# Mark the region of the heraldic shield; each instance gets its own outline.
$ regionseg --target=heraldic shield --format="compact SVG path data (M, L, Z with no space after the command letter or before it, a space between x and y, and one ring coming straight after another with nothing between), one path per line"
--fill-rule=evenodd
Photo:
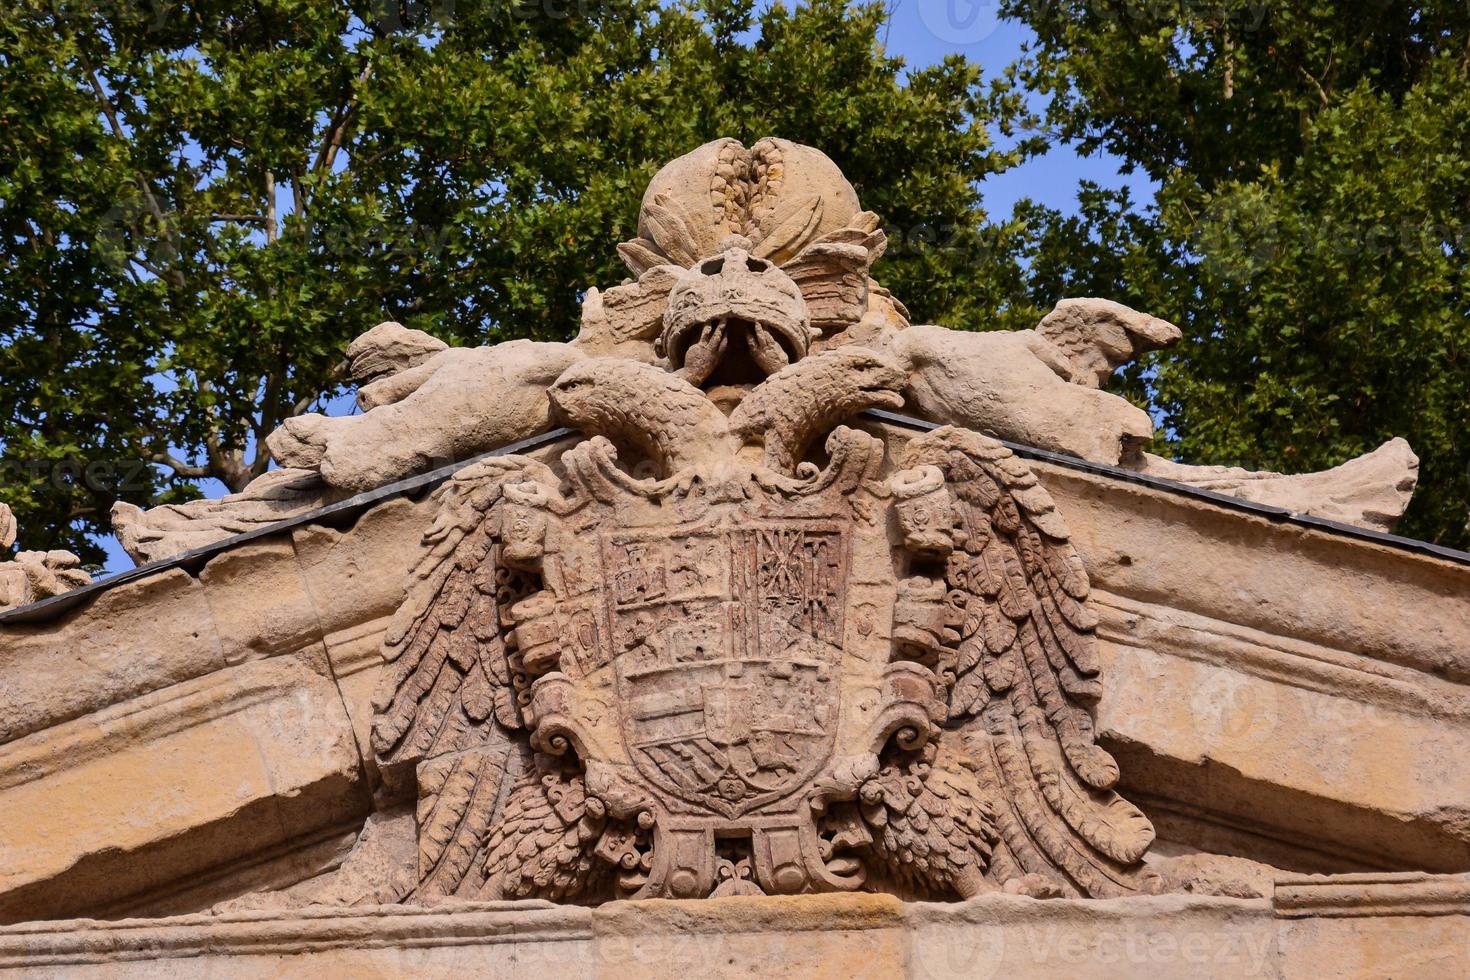
M839 707L847 544L842 522L768 519L743 523L733 514L715 524L702 523L649 532L604 532L601 539L607 586L604 591L616 669L623 740L640 773L661 790L696 808L731 819L795 792L812 779L831 755Z
M856 887L847 861L830 870L831 847L821 841L819 782L833 783L835 767L851 763L850 728L868 743L885 740L876 727L927 729L941 709L933 680L898 686L871 617L855 616L849 606L861 595L873 606L883 598L849 579L853 547L886 555L889 548L873 486L864 486L879 446L868 437L849 431L855 453L817 481L762 479L751 464L725 460L717 469L695 468L670 481L636 482L619 469L610 445L593 441L569 453L572 492L566 513L550 517L542 558L544 623L538 634L556 638L560 669L530 683L533 745L575 754L614 813L644 824L648 851L622 880L622 891L687 897L749 888L771 893ZM844 696L863 687L869 695L860 708L844 705ZM851 655L869 644L871 638L873 656L850 664Z
M881 425L866 431L840 424L868 406L890 405L904 378L870 351L846 348L805 357L747 391L729 416L690 382L657 366L621 360L590 361L567 370L549 392L561 417L584 433L543 462L520 456L490 457L459 470L440 488L423 558L384 645L391 668L376 703L373 743L387 786L417 788L420 878L411 898L534 898L596 902L619 897L698 897L878 889L915 897L969 896L994 887L1035 894L1117 895L1146 887L1140 860L1153 832L1140 811L1112 791L1118 766L1095 742L1089 708L1100 691L1086 576L1051 502L1027 465L999 443L967 431L944 428L893 446Z
M1123 896L1153 887L1141 860L1154 835L1147 817L1115 792L1119 766L1095 739L1093 711L1103 690L1088 575L1059 512L1031 465L1005 445L976 431L872 414L932 398L924 385L947 369L917 361L902 304L868 275L887 238L832 161L813 149L769 138L749 148L722 139L670 163L652 180L639 212L638 236L617 249L636 279L585 296L582 334L569 346L505 345L465 364L522 394L502 405L477 394L478 378L433 366L441 356L397 338L390 353L361 357L365 368L401 365L363 394L394 397L365 416L397 426L397 405L431 389L474 411L442 419L446 446L481 446L501 415L551 420L566 428L523 455L485 455L444 477L383 651L386 669L374 703L372 743L386 806L416 801L417 877L401 900L688 898L866 889L925 899L965 898L994 889L1039 896ZM1075 354L1078 373L1045 389L1073 391L1125 341L1111 325L1105 354ZM1066 357L1039 333L1026 349L1053 373ZM286 447L315 449L305 428Z

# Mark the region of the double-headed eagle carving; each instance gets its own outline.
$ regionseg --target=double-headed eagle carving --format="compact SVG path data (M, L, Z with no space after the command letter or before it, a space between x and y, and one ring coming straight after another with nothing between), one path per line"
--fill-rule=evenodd
M1150 887L1140 863L1154 833L1144 814L1114 792L1119 767L1096 742L1091 710L1102 692L1087 574L1050 497L1025 461L986 435L947 426L907 440L859 413L900 406L906 377L878 351L854 344L817 350L806 294L830 295L782 270L809 262L810 209L751 222L752 192L708 243L686 230L702 223L657 199L648 236L623 247L634 269L682 265L663 317L660 363L601 357L575 363L549 389L558 418L586 437L555 457L494 456L463 468L438 489L424 555L386 639L388 674L376 705L372 744L389 783L418 787L419 866L413 897L570 900L883 890L909 897L968 897L991 889L1045 895L1113 896Z

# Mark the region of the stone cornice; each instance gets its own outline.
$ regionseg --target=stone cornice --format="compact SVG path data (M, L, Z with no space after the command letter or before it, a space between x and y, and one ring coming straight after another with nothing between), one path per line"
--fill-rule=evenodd
M60 595L0 612L0 625L47 621L110 589L173 568L195 569L212 557L252 541L270 537L300 526L348 519L388 499L416 495L440 485L454 473L484 458L530 452L574 435L571 429L561 428L376 489L264 527L224 539L163 561L150 563ZM1427 542L1315 517L1115 466L1093 462L1000 439L1005 446L1024 458L1108 479L1159 490L1234 511L1350 539L1375 543L1397 550L1470 566L1470 553ZM861 413L868 419L917 431L931 431L941 426L911 416L875 409Z
M1278 916L1288 918L1331 917L1365 917L1470 915L1470 875L1432 875L1416 873L1285 876L1277 878L1273 906Z
M1354 935L1378 928L1412 933L1405 920L1470 916L1470 880L1465 876L1405 875L1282 876L1271 899L1208 898L1184 895L1092 901L1031 899L993 894L957 904L905 903L888 896L856 894L784 898L617 902L594 909L525 902L308 909L113 921L79 920L28 923L0 928L0 968L134 964L138 974L171 960L224 961L239 957L291 956L298 968L316 962L328 967L341 952L357 962L409 968L434 962L433 950L458 950L479 965L576 964L587 973L638 968L653 976L677 975L670 963L710 959L720 948L790 948L788 941L818 952L839 942L893 964L905 975L991 975L1003 965L1027 968L1028 975L1065 975L1088 963L1118 965L1136 954L1163 966L1197 964L1202 975L1301 974L1305 950L1337 936L1329 922L1349 916L1364 923ZM971 958L962 971L931 970L956 966L955 956ZM792 956L793 968L807 957Z

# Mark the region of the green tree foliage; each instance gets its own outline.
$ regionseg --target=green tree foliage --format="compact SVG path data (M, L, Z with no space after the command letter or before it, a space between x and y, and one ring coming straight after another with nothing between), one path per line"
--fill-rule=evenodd
M898 233L883 276L923 317L976 323L1024 301L1019 225L990 225L978 202L977 183L1017 162L1030 146L998 151L987 133L1018 117L1019 98L958 57L916 73L881 52L882 9L829 0L753 13L750 0L712 0L676 7L649 0L439 0L402 4L373 0L200 0L155 5L133 0L10 0L0 11L0 428L3 498L17 510L26 547L71 547L94 561L109 502L188 498L209 477L237 490L269 465L261 441L284 417L309 409L338 383L333 371L348 340L386 317L460 343L572 336L584 288L625 277L611 246L633 235L642 187L661 163L713 137L779 135L824 148ZM950 248L922 247L942 236Z
M416 0L184 0L11 0L0 14L0 496L18 511L26 547L69 547L96 561L110 501L187 499L212 477L237 490L268 465L260 440L284 418L336 391L340 350L362 329L390 317L459 343L571 336L582 290L626 275L609 246L632 235L640 189L660 163L712 137L782 135L826 149L890 226L892 246L879 274L921 319L974 328L1028 326L1062 295L1105 295L1176 320L1187 333L1183 345L1127 372L1117 386L1162 419L1161 449L1186 459L1297 471L1332 465L1397 433L1409 437L1425 463L1406 533L1463 545L1470 420L1465 235L1470 206L1465 5L1055 0L1009 7L1038 34L1032 59L997 83L959 57L919 72L882 53L883 10L834 0L754 11L749 0ZM987 133L1016 136L1025 88L1048 97L1047 137L1118 154L1160 185L1152 203L1084 185L1075 217L1030 207L995 221L981 207L982 182L1040 148L1036 135L999 150Z
M1463 547L1470 473L1470 298L1467 294L1470 187L1470 8L1461 2L1263 4L1260 0L1163 3L1150 0L1090 0L1028 4L1015 0L1006 11L1035 29L1038 39L1017 80L1050 95L1047 122L1055 137L1120 155L1159 184L1156 200L1144 207L1120 194L1087 188L1079 217L1037 216L1048 225L1031 271L1037 296L1090 293L1114 297L1175 320L1186 332L1184 343L1130 374L1123 388L1149 398L1163 422L1165 449L1193 462L1232 462L1291 471L1328 467L1398 434L1407 437L1422 458L1421 484L1401 532Z

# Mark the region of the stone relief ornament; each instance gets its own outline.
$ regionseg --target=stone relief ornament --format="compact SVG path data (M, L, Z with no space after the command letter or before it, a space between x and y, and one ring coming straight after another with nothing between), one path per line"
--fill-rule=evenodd
M974 333L916 324L870 274L884 234L829 159L795 143L717 141L660 169L623 256L635 278L587 296L578 340L459 349L390 322L363 334L345 352L363 414L293 419L270 437L282 465L226 499L114 512L128 552L151 559L265 528L100 595L9 616L0 740L6 740L8 833L0 840L0 966L165 973L173 962L282 964L328 974L368 962L424 973L534 963L697 962L704 972L997 972L1010 925L1012 973L1035 974L1035 916L1091 942L1105 920L1136 936L1188 939L1203 926L1257 949L1261 969L1303 975L1327 956L1346 973L1395 958L1430 970L1453 957L1467 906L1463 791L1418 747L1462 744L1466 569L1447 559L1261 519L1044 455L1001 439L1374 525L1392 521L1413 483L1412 453L1398 443L1319 475L1289 476L1172 463L1140 452L1149 417L1101 387L1120 363L1178 337L1168 323L1102 299L1064 300L1031 331ZM50 596L87 580L73 555L25 551L0 565L0 606ZM310 509L431 468L435 474L318 515ZM627 898L682 899L681 906L574 909ZM15 517L0 504L0 550L15 543ZM1180 894L1117 905L1098 900L1168 891ZM1049 975L1077 974L1078 958L1064 955ZM1004 895L1078 900L1050 908Z
M291 418L267 440L283 467L227 499L113 514L129 553L154 559L564 425L582 434L538 459L498 455L464 467L435 492L435 517L384 646L387 673L374 704L372 743L388 802L414 797L414 814L390 806L375 815L341 870L285 901L540 899L566 901L880 890L906 897L961 898L996 889L1036 896L1115 896L1158 888L1142 861L1154 833L1145 815L1115 792L1119 767L1095 741L1092 710L1103 693L1087 576L1060 514L1028 465L992 436L1379 527L1406 505L1417 461L1400 441L1327 473L1290 476L1178 464L1140 452L1153 430L1147 413L1100 388L1118 365L1180 337L1173 325L1103 299L1064 300L1031 331L966 332L919 324L870 274L887 237L832 161L811 148L769 138L749 147L719 139L662 167L644 194L636 237L618 248L634 279L587 295L576 340L460 349L390 322L363 334L346 352L363 415ZM857 417L868 408L902 409L945 426L915 439Z
M1323 473L1291 475L1181 464L1142 451L1154 430L1149 414L1101 387L1115 369L1145 352L1175 344L1181 332L1163 320L1101 298L1064 299L1030 331L984 331L910 323L908 311L872 274L888 243L878 215L862 209L855 190L829 158L812 148L770 137L747 148L731 138L713 141L667 164L650 181L639 212L638 235L617 248L633 277L607 289L587 289L579 335L569 343L519 341L461 349L395 323L381 324L356 339L347 351L348 376L357 384L361 415L329 417L312 413L289 419L266 440L281 469L265 474L236 495L148 509L119 502L112 517L121 545L138 562L157 560L545 432L556 422L547 389L566 369L587 359L618 358L659 365L707 392L714 403L729 412L752 386L811 354L850 345L878 352L901 374L904 409L927 420L990 433L997 437L1344 522L1388 531L1407 505L1417 477L1417 458L1401 438Z
M587 435L552 468L524 457L495 457L465 468L440 489L426 555L385 643L390 669L377 702L372 744L388 780L417 783L419 856L412 900L541 898L592 903L614 898L884 890L911 897L967 897L992 889L1043 895L1111 896L1152 888L1140 862L1154 832L1143 814L1113 791L1119 768L1096 743L1089 708L1102 693L1085 570L1049 497L1027 465L993 438L945 427L900 447L841 423L866 407L895 404L905 376L873 350L841 348L799 358L753 387L728 419L704 391L663 368L627 360L589 360L566 370L548 392L559 419ZM740 244L718 253L728 261L750 255Z
M92 583L91 574L81 567L81 560L69 551L54 550L48 552L22 551L15 554L12 560L0 561L0 611L44 599ZM18 532L17 521L8 505L0 504L0 550L8 550L15 544Z

